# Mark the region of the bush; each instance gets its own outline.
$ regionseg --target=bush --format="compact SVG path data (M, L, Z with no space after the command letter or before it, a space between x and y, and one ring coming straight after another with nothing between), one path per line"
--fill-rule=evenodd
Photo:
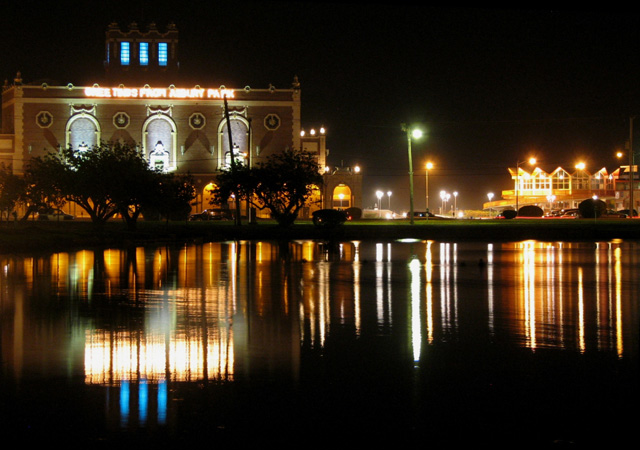
M502 214L505 219L512 219L516 217L517 215L516 211L514 210L504 210Z
M606 203L599 199L590 199L583 200L578 206L578 208L582 217L585 218L597 218L601 216L606 210Z
M346 212L342 210L328 209L323 209L312 212L312 218L314 225L325 228L329 228L338 226L342 224L347 221L349 216Z
M362 216L362 209L355 207L351 207L346 209L346 211L347 215L353 219L360 219Z
M519 209L519 210L517 215L523 217L542 217L544 213L544 212L540 207L533 205L526 205Z

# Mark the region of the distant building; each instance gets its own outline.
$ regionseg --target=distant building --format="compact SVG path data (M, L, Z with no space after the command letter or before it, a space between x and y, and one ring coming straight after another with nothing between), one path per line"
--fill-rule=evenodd
M241 164L255 165L266 160L268 156L288 148L313 151L321 167L327 167L326 136L324 132L314 135L301 133L301 88L296 76L290 86L282 88L271 85L261 89L249 87L233 88L224 86L174 85L171 80L180 80L178 56L178 29L171 23L163 33L152 23L144 32L133 22L127 31L122 31L117 24L110 24L106 32L105 59L105 74L90 86L34 84L24 83L19 72L11 84L5 81L2 91L2 117L0 133L0 163L12 167L14 173L23 173L26 161L50 150L71 147L76 149L89 148L102 142L117 141L137 146L153 167L178 173L189 173L195 178L198 195L192 209L198 211L210 207L210 190L220 169L230 164L232 155ZM332 193L326 194L326 188L319 201L305 210L305 215L314 209L331 206ZM355 195L361 188L352 185L349 205L358 205L361 200ZM232 138L230 145L225 108L226 99Z
M527 205L537 205L546 211L577 208L582 201L589 198L597 198L604 201L610 209L617 210L629 209L629 166L621 166L609 174L604 167L593 174L584 169L575 169L572 173L560 166L550 173L536 167L531 173L519 167L508 169L514 182L514 189L502 191L501 199L484 203L483 208L498 211L509 209L518 209ZM640 202L640 183L637 166L634 166L634 209L638 210Z

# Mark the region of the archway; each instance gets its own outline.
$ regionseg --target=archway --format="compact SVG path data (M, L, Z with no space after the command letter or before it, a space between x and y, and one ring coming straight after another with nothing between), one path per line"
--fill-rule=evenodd
M151 166L160 170L165 171L175 170L177 163L176 146L176 124L167 114L157 113L149 117L143 125L143 136L144 154L148 159Z
M88 149L98 145L100 141L100 130L99 123L95 117L88 113L82 112L72 116L68 121L66 126L67 138L67 145L76 150Z
M352 195L351 188L344 184L340 184L334 188L332 199L332 209L346 209L352 207Z
M235 157L235 164L251 165L250 140L250 125L248 120L243 116L235 112L229 117L233 143L233 154ZM219 168L225 167L229 167L231 163L231 152L229 148L229 139L228 135L229 129L225 118L218 124L218 141L219 155L218 153Z

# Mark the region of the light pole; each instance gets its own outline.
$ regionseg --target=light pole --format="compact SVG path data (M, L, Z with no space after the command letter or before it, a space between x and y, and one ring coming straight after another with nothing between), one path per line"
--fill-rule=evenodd
M633 137L633 121L635 116L630 117L629 144L629 216L634 218L634 192L633 181L634 177L633 173L634 169L634 160Z
M377 199L378 197L378 202L379 218L381 218L381 198L382 198L384 194L382 191L378 190L376 193Z
M426 165L426 179L425 177L426 183L426 208L427 218L428 220L429 206L429 185L428 180L429 176L429 172L433 167L433 163L429 162Z
M456 191L453 192L454 200L454 216L457 216L457 200L458 192Z
M343 209L343 205L344 193L340 193L339 195L340 203L340 207L341 211Z
M440 214L443 214L444 210L444 204L446 195L446 191L442 190L443 191L440 191L441 204L440 209Z
M405 131L407 136L408 152L409 170L410 192L410 224L413 225L414 223L414 199L413 176L412 158L411 141L412 137L417 139L422 136L422 130L416 129L410 130L406 124L403 124L402 127L403 131Z
M516 191L515 189L516 196L516 216L519 210L519 192L520 178L520 174L519 169L521 165L528 161L517 161L516 170ZM532 157L528 160L529 164L533 165L536 164L536 159Z
M392 191L387 191L387 193L389 204L388 202L389 207L389 211L391 211L391 202L390 198L391 200Z
M576 174L580 173L580 176L575 177L579 182L577 189L585 190L584 189L585 172L586 164L583 162L578 162L575 166L576 170ZM589 197L591 197L591 186L590 179L587 179L587 183L589 191Z
M548 195L547 196L547 200L549 203L549 212L550 214L553 210L553 204L555 200L556 196L552 194Z
M489 200L490 204L492 201L493 196L494 198L494 194L491 192L487 194L487 196ZM490 208L490 215L492 215L492 206L490 205L489 204Z

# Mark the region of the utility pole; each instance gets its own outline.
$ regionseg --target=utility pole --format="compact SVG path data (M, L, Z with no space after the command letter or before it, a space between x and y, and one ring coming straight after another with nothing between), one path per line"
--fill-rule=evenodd
M233 148L232 130L231 127L228 107L227 98L225 94L224 98L224 102L225 116L227 124L229 144L229 148L231 163L231 167L232 175L235 179L236 171L236 163ZM234 188L235 200L235 225L241 225L240 208L240 202L238 190Z
M634 176L633 172L634 168L634 160L633 137L633 122L635 117L631 115L630 119L629 142L629 213L630 217L634 217L634 193L633 182Z

